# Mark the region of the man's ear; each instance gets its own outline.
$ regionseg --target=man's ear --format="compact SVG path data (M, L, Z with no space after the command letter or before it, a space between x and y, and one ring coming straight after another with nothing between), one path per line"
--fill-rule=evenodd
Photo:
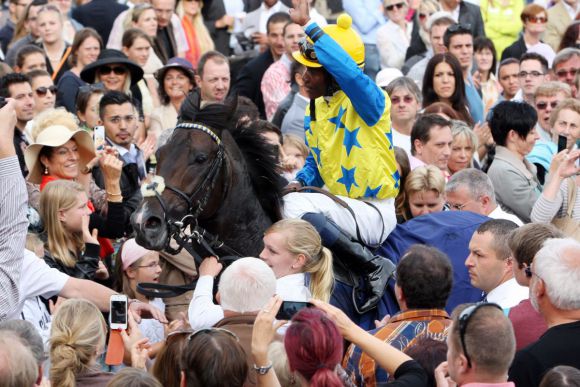
M413 143L415 151L415 155L420 155L422 154L423 144L419 139L415 139Z

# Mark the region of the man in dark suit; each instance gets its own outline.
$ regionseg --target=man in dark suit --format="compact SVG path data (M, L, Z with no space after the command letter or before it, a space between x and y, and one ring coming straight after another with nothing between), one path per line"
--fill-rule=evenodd
M250 98L257 106L259 110L261 118L265 119L265 109L261 87L262 78L265 72L272 63L280 58L285 49L283 35L283 28L290 20L290 16L284 12L273 13L267 21L267 29L268 49L249 62L241 69L233 88L233 93Z
M470 26L471 33L474 39L481 36L485 36L484 25L479 6L460 0L441 0L440 3L442 7L442 10L451 13L456 18L458 12L458 23L465 25L469 24Z
M72 17L84 26L94 28L102 38L104 42L108 41L110 32L117 15L129 8L125 5L121 4L114 0L93 0L88 3L79 7L73 9L72 13Z

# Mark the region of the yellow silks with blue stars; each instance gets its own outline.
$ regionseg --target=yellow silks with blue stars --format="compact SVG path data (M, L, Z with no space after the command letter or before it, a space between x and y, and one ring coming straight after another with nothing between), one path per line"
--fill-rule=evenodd
M384 91L386 106L381 117L375 125L370 127L360 118L349 99L342 90L333 95L328 103L324 98L318 98L315 102L315 111L316 121L311 121L310 108L306 109L305 126L306 139L318 168L319 173L330 192L356 199L363 198L373 198L378 199L393 198L398 194L400 180L393 148L390 115L390 100Z

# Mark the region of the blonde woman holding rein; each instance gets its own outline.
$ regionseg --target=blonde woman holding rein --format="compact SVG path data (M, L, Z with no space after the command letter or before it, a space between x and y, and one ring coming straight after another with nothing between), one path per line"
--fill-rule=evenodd
M277 286L276 293L283 299L287 301L307 301L311 298L319 299L328 302L334 285L333 263L332 254L329 249L323 247L320 236L314 227L308 222L298 219L284 219L273 224L264 234L264 248L259 257L272 268L277 279ZM212 326L224 317L223 310L212 302L212 294L214 279L222 269L222 265L213 257L205 259L199 268L199 279L189 309L190 324L194 330Z

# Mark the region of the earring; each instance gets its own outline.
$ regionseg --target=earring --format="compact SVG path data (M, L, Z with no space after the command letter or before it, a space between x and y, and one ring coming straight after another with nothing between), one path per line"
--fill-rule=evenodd
M48 175L48 169L45 165L44 172L45 173L43 174Z

